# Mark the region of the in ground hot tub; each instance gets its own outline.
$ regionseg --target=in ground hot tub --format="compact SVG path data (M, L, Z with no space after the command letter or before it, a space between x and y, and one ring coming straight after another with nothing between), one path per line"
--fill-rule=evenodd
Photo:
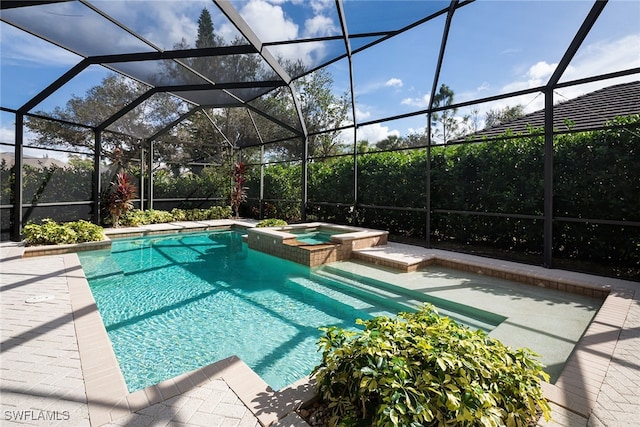
M387 244L388 231L384 231L326 223L314 222L277 227L263 228L252 228L247 230L247 241L250 248L312 267L333 262L349 259L353 250Z

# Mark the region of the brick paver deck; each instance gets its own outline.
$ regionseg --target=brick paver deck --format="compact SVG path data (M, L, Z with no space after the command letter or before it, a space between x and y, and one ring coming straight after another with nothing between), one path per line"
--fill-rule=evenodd
M90 417L87 395L87 379L83 372L69 291L69 278L75 275L65 264L65 260L76 255L58 255L21 259L18 251L4 245L1 250L1 277L0 282L1 308L0 401L2 425L65 426L103 425L108 426L200 426L253 427L260 426L258 419L245 405L221 377L200 377L198 381L191 381L175 396L150 404L150 398L135 407L132 401L123 406L116 392L107 390L104 398L97 396L89 403L97 407L98 411L114 418L101 420L99 415ZM75 311L76 316L88 316L89 312Z
M290 411L314 394L312 386L304 380L280 392L274 392L245 365L235 357L134 393L127 393L112 352L87 285L75 254L22 258L23 248L4 242L0 246L0 317L0 379L0 425L71 426L168 426L303 426L304 422ZM518 265L502 261L489 261L498 269L523 271L533 269L531 273L540 280L547 281L552 277L565 283L581 282L585 286L611 292L569 361L557 384L545 386L545 393L551 401L554 419L550 422L541 422L539 426L607 426L611 427L638 426L640 418L640 283ZM387 254L377 249L375 256L394 262L414 263L422 257L431 258L444 255L436 251L402 245L391 245ZM479 262L477 258L448 253L448 259L456 258L455 262Z

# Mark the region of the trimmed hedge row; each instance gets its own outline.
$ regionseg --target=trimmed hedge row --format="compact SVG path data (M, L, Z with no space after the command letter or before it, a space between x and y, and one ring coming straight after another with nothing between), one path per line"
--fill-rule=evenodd
M543 245L542 220L534 218L543 214L544 178L543 137L531 134L508 137L500 141L433 147L431 159L431 220L432 240L462 244L480 244L528 254L541 254ZM347 223L385 229L396 235L425 238L426 213L417 211L427 205L427 160L425 148L395 152L369 152L358 155L358 209L351 208L354 198L354 168L352 155L309 164L308 179L309 219ZM616 119L609 130L564 134L556 136L554 155L554 216L559 217L640 222L640 115ZM557 221L554 225L554 254L561 257L640 268L640 227ZM36 169L28 168L24 176L27 202L87 200L91 172L76 168ZM292 222L300 218L301 165L274 164L264 168L264 198L273 200L262 205L265 217L279 217ZM227 197L230 190L229 175L221 168L205 168L200 174L174 178L167 173L156 173L154 197ZM249 200L241 211L243 215L259 216L260 208L255 200L259 196L260 170L255 166L248 171L247 182ZM0 167L2 200L10 205L12 171L3 162ZM372 209L361 205L382 205L401 209ZM500 213L503 217L485 217L482 213ZM315 201L335 204L316 205ZM462 215L459 211L475 213Z
M485 245L528 254L541 254L543 249L543 220L538 218L544 214L544 139L532 129L529 135L505 135L505 140L432 148L431 177L432 238L445 242ZM427 157L424 149L394 152L368 152L358 156L358 204L397 207L402 209L352 208L338 204L353 204L353 157L347 156L309 165L309 201L336 203L334 206L310 204L308 219L351 223L388 230L395 235L425 238L426 213L401 208L425 208L427 196ZM563 134L556 136L554 155L554 217L585 218L599 220L640 221L640 115L616 119L609 130ZM554 252L556 256L640 268L640 227L569 222L559 220L554 223ZM276 194L266 183L265 198L299 200L300 192L298 185L284 185L288 177L300 178L300 166L273 165L265 169L265 183L278 182ZM486 216L482 213L499 213L501 217Z

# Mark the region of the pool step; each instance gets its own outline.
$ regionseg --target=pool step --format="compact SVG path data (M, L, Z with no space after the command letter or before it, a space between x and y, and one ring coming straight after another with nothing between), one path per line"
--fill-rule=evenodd
M394 315L398 312L403 311L413 311L414 308L406 305L397 303L368 293L364 293L353 288L343 286L339 282L331 283L331 279L316 276L309 279L298 277L293 277L288 280L314 293L331 299L345 305L368 313L372 316L385 315Z
M380 287L369 286L365 284L339 274L335 274L322 268L311 273L311 277L325 285L338 290L342 293L352 294L364 298L386 305L390 305L398 311L415 311L423 304L419 301L409 299L411 298L400 297L396 294Z
M489 332L503 321L504 317L465 305L432 296L419 291L415 291L343 270L326 265L313 270L312 274L329 281L332 286L337 286L341 288L350 288L354 292L365 293L384 300L387 305L391 300L405 309L399 311L413 311L427 303L433 304L437 309L439 314L475 329L480 329Z

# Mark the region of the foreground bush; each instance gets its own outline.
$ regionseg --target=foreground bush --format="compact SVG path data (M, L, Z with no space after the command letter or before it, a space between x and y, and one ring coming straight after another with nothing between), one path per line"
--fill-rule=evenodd
M549 378L533 353L526 349L512 350L482 331L473 331L445 317L440 317L432 306L427 306L415 313L400 313L396 319L380 317L365 321L357 320L366 329L356 332L334 327L324 328L325 335L318 340L324 355L321 364L314 369L319 394L328 406L331 416L330 425L353 426L510 426L525 426L536 417L537 408L541 409L545 418L549 418L550 408L542 393L540 382Z
M84 220L65 223L58 223L51 219L47 218L42 220L41 224L30 223L25 226L23 230L23 234L25 238L25 242L26 246L43 245L72 244L104 240L103 228Z

